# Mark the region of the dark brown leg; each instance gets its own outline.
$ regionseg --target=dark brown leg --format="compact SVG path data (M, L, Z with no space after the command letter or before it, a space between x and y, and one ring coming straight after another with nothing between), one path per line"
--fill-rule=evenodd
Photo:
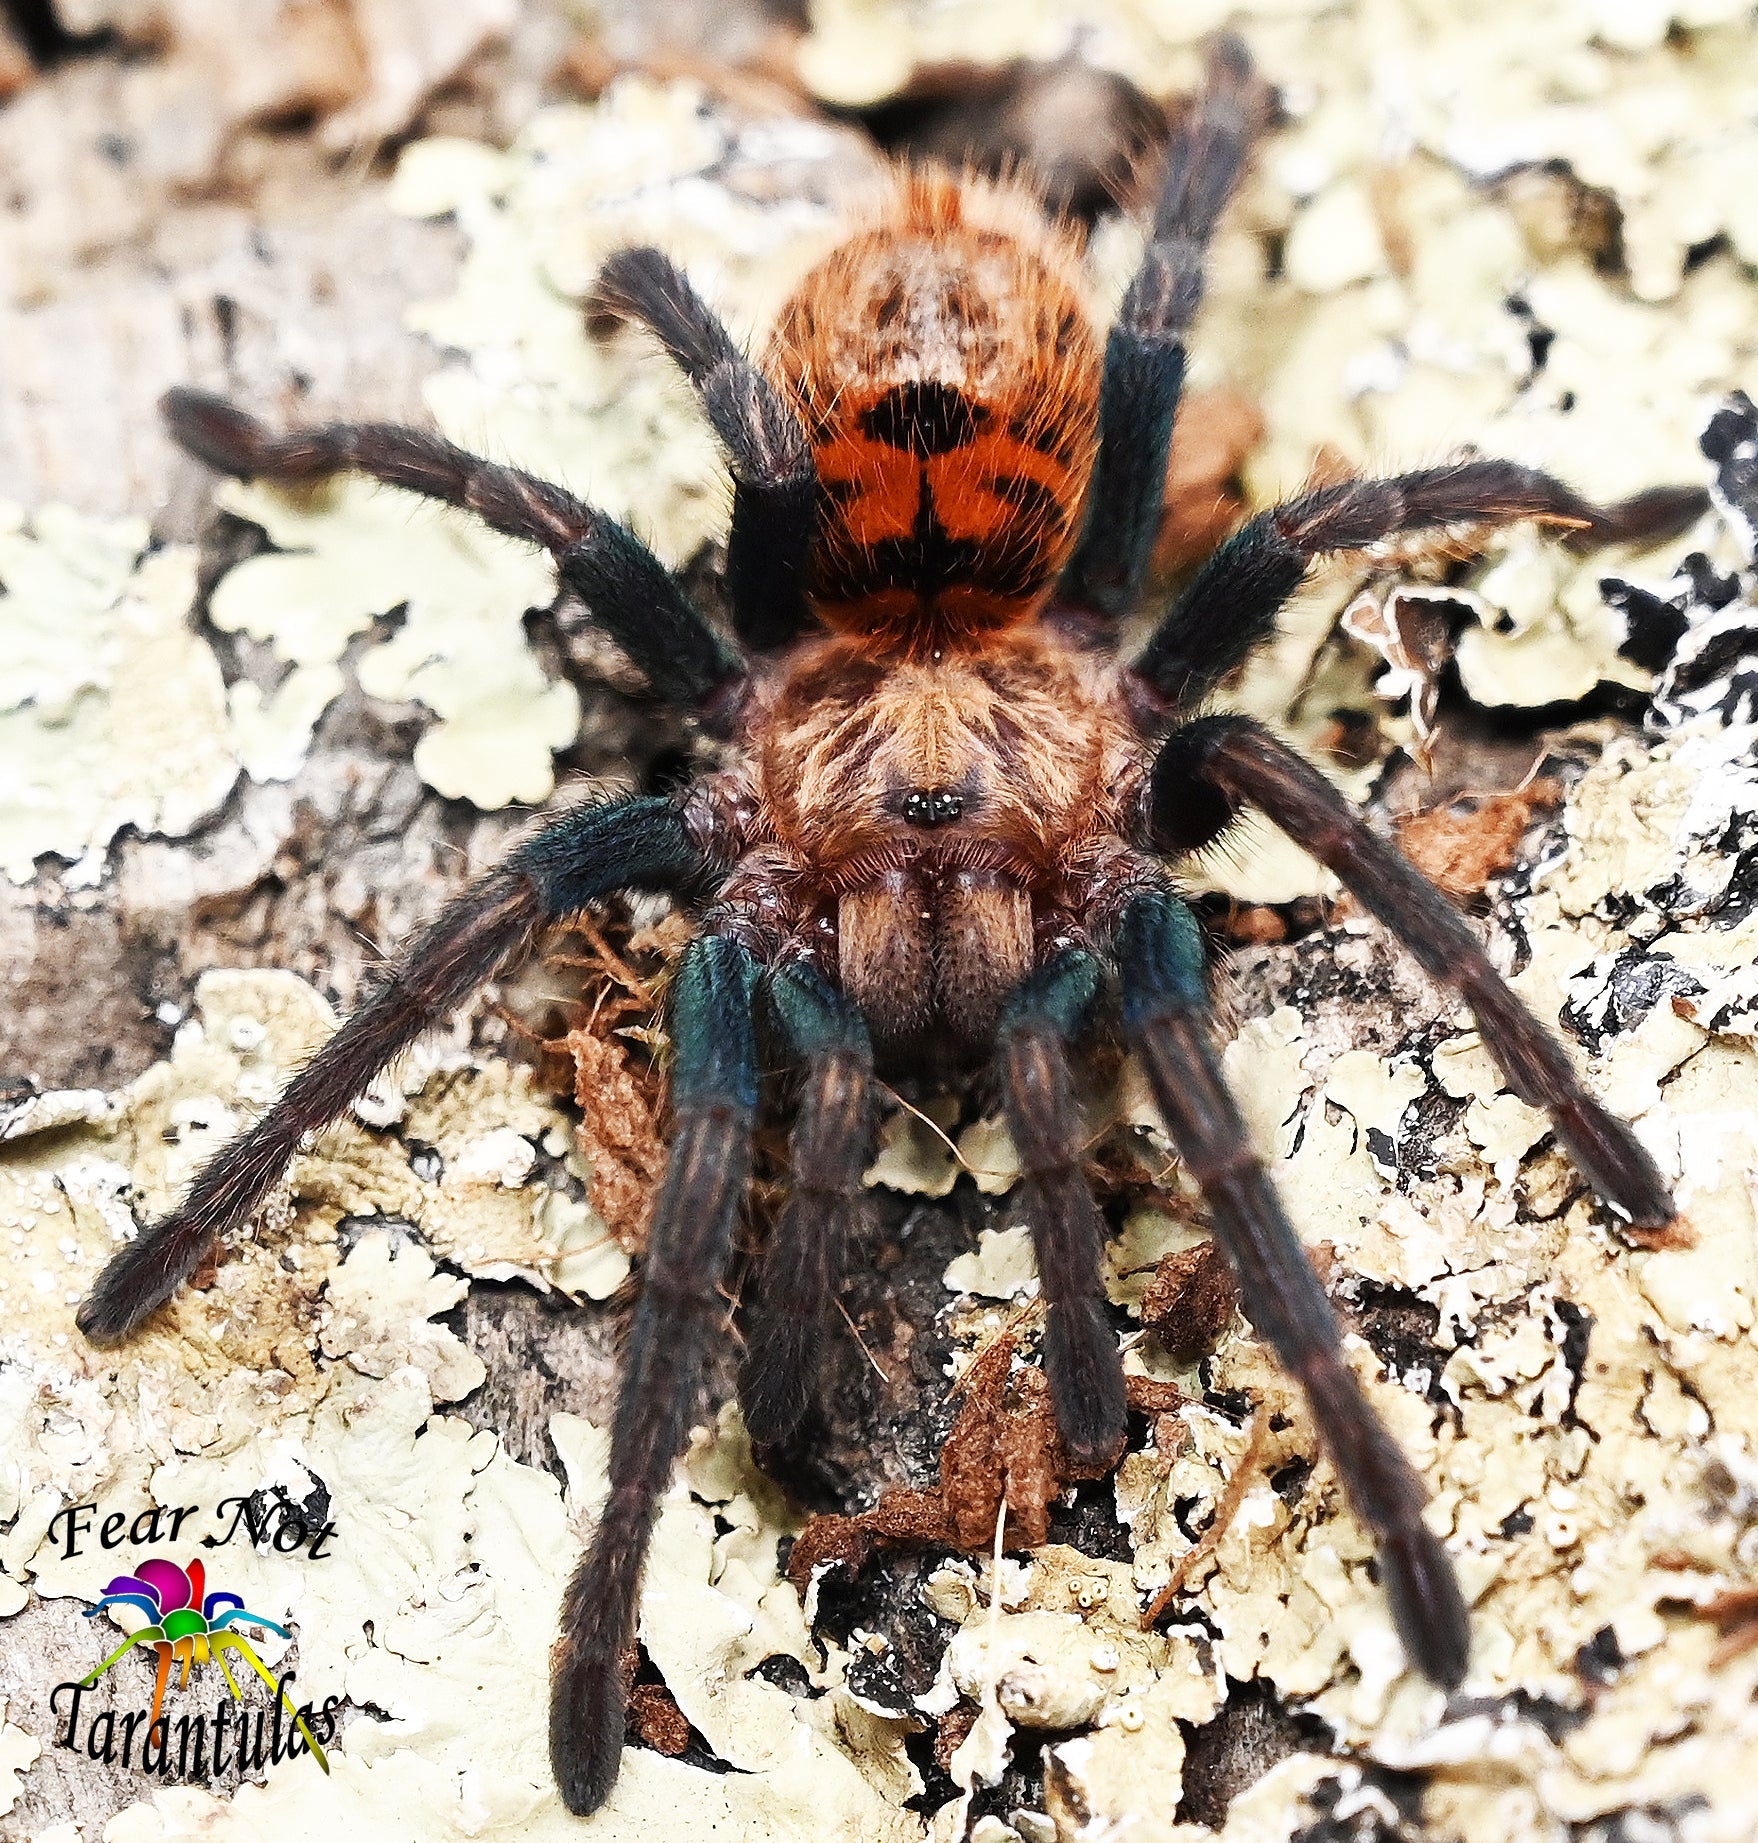
M1374 1533L1389 1601L1405 1648L1427 1677L1449 1688L1462 1680L1470 1656L1467 1612L1447 1552L1422 1519L1425 1497L1420 1481L1371 1408L1341 1354L1338 1327L1328 1300L1261 1166L1252 1155L1243 1121L1227 1089L1210 1036L1201 940L1189 910L1168 892L1149 890L1133 898L1123 911L1115 937L1126 1033L1143 1062L1168 1130L1205 1197L1217 1239L1233 1264L1246 1314L1302 1386L1357 1512Z
M1083 1170L1083 1123L1074 1095L1066 1046L1085 1020L1100 985L1100 964L1082 949L1067 949L1030 975L1006 1005L998 1039L998 1071L1009 1127L1022 1163L1019 1205L1032 1230L1047 1318L1043 1346L1045 1372L1059 1429L1070 1456L1082 1468L1101 1466L1118 1455L1127 1433L1124 1378L1117 1340L1106 1318L1100 1268L1106 1230Z
M1165 710L1194 709L1274 631L1277 615L1313 560L1323 554L1362 548L1396 534L1422 529L1505 523L1531 519L1567 526L1582 539L1601 543L1681 529L1703 510L1707 498L1698 488L1654 489L1608 509L1595 506L1549 475L1507 461L1483 460L1429 468L1388 479L1355 481L1324 487L1256 516L1215 553L1155 630L1131 670Z
M596 289L602 303L648 326L696 389L710 422L726 451L734 478L734 505L727 552L727 586L735 630L744 644L761 650L786 644L815 624L806 601L806 573L817 520L817 480L806 431L776 390L736 346L720 321L665 255L652 248L632 248L613 254L601 272Z
M1160 520L1170 446L1185 372L1185 334L1202 298L1207 247L1221 211L1238 183L1250 146L1268 109L1268 90L1256 76L1243 40L1227 32L1211 44L1206 82L1172 132L1146 252L1108 337L1101 398L1101 440L1085 530L1058 593L1065 600L1115 617L1128 611L1138 595Z
M758 1445L780 1445L797 1430L811 1399L825 1323L840 1286L847 1249L858 1230L863 1198L862 1176L870 1150L872 1053L864 1021L854 1004L804 965L776 969L770 981L770 1003L793 1047L807 1062L790 1143L790 1195L761 1261L758 1298L747 1322L747 1347L740 1378L740 1399L747 1430Z
M641 1574L656 1511L695 1411L708 1344L728 1309L720 1288L731 1253L735 1221L747 1178L758 1081L752 1012L759 968L753 956L730 940L707 937L686 949L672 987L673 1093L677 1130L654 1213L642 1290L629 1342L612 1433L609 1495L587 1552L568 1583L552 1660L550 1740L552 1766L567 1808L582 1816L596 1810L608 1795L619 1769L627 1706L620 1662L635 1636Z
M1676 1214L1666 1183L1633 1132L1584 1091L1563 1048L1506 985L1457 911L1393 846L1380 839L1322 775L1260 726L1245 718L1213 717L1173 732L1156 762L1150 789L1150 834L1176 839L1192 786L1219 797L1234 811L1241 802L1254 805L1321 862L1409 949L1430 976L1455 988L1472 1008L1485 1040L1519 1098L1550 1113L1560 1141L1600 1195L1639 1229L1662 1230Z
M684 595L661 564L626 528L557 487L516 469L488 462L432 434L386 424L339 424L276 435L219 396L174 388L160 402L169 430L181 446L223 474L295 484L350 470L477 513L491 528L550 550L562 581L587 603L597 621L643 672L660 698L694 708L740 672L740 660Z
M249 1222L308 1134L336 1120L381 1070L528 951L542 925L618 889L673 890L701 876L704 866L670 802L646 799L582 808L541 831L455 900L407 947L380 986L298 1074L265 1116L219 1152L199 1173L186 1199L172 1215L149 1227L111 1259L76 1316L80 1329L94 1345L119 1344L175 1292L217 1242L235 1235Z

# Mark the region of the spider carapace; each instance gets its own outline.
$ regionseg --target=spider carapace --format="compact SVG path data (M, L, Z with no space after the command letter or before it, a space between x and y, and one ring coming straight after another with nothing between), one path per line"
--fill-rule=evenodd
M217 1242L246 1228L309 1133L333 1121L416 1038L531 951L544 926L618 891L669 892L697 919L668 987L674 1144L658 1194L611 1439L609 1496L566 1594L552 1664L551 1755L562 1797L578 1813L602 1804L619 1770L643 1555L718 1332L764 1069L785 1069L793 1091L792 1188L762 1256L739 1387L759 1447L798 1431L862 1194L876 1062L985 1060L1020 1154L1019 1205L1033 1232L1045 1309L1041 1356L1063 1440L1076 1460L1103 1464L1126 1439L1122 1361L1099 1277L1105 1226L1086 1182L1073 1066L1094 1034L1117 1032L1140 1061L1238 1279L1244 1311L1298 1380L1356 1511L1374 1532L1393 1614L1413 1663L1444 1686L1467 1670L1468 1620L1445 1547L1423 1520L1424 1490L1342 1358L1338 1324L1227 1091L1211 1037L1203 944L1168 867L1219 838L1249 804L1310 850L1474 1013L1514 1092L1543 1109L1585 1178L1634 1227L1660 1228L1674 1213L1665 1183L1633 1133L1589 1096L1557 1041L1511 993L1457 913L1304 761L1248 719L1201 712L1212 691L1263 642L1312 559L1408 533L1535 519L1572 528L1576 541L1657 530L1694 514L1702 495L1658 490L1603 511L1544 473L1489 459L1322 487L1254 516L1165 604L1141 651L1122 657L1117 621L1142 601L1206 246L1266 105L1243 45L1230 35L1211 46L1206 84L1175 121L1142 262L1101 345L1086 311L1076 240L1041 216L1024 188L903 171L881 213L813 270L786 305L761 363L747 358L671 263L651 249L613 257L600 282L605 302L651 329L691 382L727 453L735 490L724 572L732 634L709 622L631 532L558 487L401 426L341 424L278 436L218 397L173 390L165 413L183 446L224 472L294 483L349 468L456 505L552 553L561 582L669 702L695 714L722 754L680 794L588 802L543 826L441 912L258 1122L209 1161L178 1208L115 1255L79 1314L93 1342L118 1343L175 1293Z

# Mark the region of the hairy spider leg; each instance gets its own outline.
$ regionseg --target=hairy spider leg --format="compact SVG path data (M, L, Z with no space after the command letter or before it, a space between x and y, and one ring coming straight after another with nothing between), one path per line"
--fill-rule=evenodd
M1126 1035L1141 1059L1169 1132L1205 1199L1215 1232L1237 1275L1243 1309L1301 1386L1356 1510L1373 1533L1394 1618L1407 1652L1430 1680L1452 1688L1466 1673L1470 1644L1467 1612L1446 1550L1424 1521L1425 1492L1412 1467L1374 1413L1341 1352L1339 1329L1327 1297L1261 1165L1252 1154L1245 1125L1229 1092L1212 1042L1201 937L1189 909L1167 890L1146 890L1130 899L1120 916L1114 939Z
M552 1660L550 1752L557 1784L570 1811L584 1816L602 1805L618 1773L627 1699L621 1660L634 1640L641 1574L659 1498L669 1482L696 1407L710 1335L727 1313L721 1284L732 1253L735 1222L748 1176L758 1085L754 1013L761 964L741 943L704 934L683 951L671 989L672 1091L676 1130L653 1215L643 1284L630 1336L612 1429L609 1493L590 1545L567 1586Z
M736 346L724 326L675 266L656 249L636 246L613 254L599 274L595 294L605 305L647 326L691 383L727 456L735 483L724 576L734 629L744 645L759 651L783 646L817 625L807 603L807 570L817 529L817 476L805 428L771 383Z
M527 955L541 927L617 890L669 892L693 885L707 870L676 807L664 799L646 798L580 807L534 835L450 903L402 952L384 980L295 1077L264 1116L204 1164L180 1206L113 1255L76 1315L80 1330L95 1345L123 1341L184 1282L217 1242L242 1230L281 1176L307 1135L337 1120L376 1076L473 993Z
M1139 593L1160 521L1171 441L1185 374L1185 335L1202 297L1207 248L1220 213L1237 185L1250 147L1268 112L1268 90L1256 76L1244 41L1229 32L1212 40L1204 85L1171 136L1146 252L1107 337L1100 405L1100 445L1083 535L1060 586L1059 598L1116 617L1128 612Z
M644 673L658 698L690 708L699 707L743 671L743 662L692 604L658 560L627 528L557 487L514 468L484 460L431 433L387 424L335 424L276 435L225 399L180 387L165 394L160 407L172 435L188 451L222 473L283 483L306 483L348 470L475 512L493 529L550 550L561 582L580 596L600 626Z
M1403 532L1432 528L1501 524L1528 519L1571 527L1581 538L1598 543L1657 537L1690 524L1708 502L1696 488L1654 489L1605 509L1595 505L1549 474L1498 458L1436 466L1381 480L1353 480L1316 489L1255 516L1214 553L1162 620L1130 669L1170 709L1189 709L1201 703L1273 633L1280 610L1315 558L1327 553L1359 549Z
M847 1248L858 1230L864 1193L862 1180L871 1142L873 1053L864 1017L852 1002L803 961L775 969L767 985L771 1012L805 1067L790 1140L791 1190L772 1237L762 1253L758 1295L747 1320L747 1342L738 1391L747 1431L758 1445L780 1445L798 1429L812 1398L825 1322L841 1282Z
M1445 897L1390 844L1380 838L1323 775L1255 722L1242 717L1210 716L1173 731L1156 760L1150 786L1150 826L1158 838L1176 843L1189 786L1208 789L1228 818L1248 802L1321 862L1403 943L1431 977L1458 990L1476 1015L1482 1036L1518 1097L1549 1112L1563 1146L1597 1191L1638 1229L1663 1229L1676 1210L1665 1181L1632 1131L1584 1090L1563 1048L1503 981L1475 936Z
M1018 986L1005 1007L998 1034L997 1063L1006 1116L1021 1161L1020 1206L1031 1228L1047 1317L1042 1347L1044 1367L1059 1430L1072 1459L1081 1467L1107 1464L1119 1453L1127 1433L1124 1379L1118 1344L1105 1316L1100 1264L1107 1233L1082 1167L1085 1134L1070 1075L1068 1045L1082 1028L1102 983L1099 960L1082 948L1064 948L1043 963Z

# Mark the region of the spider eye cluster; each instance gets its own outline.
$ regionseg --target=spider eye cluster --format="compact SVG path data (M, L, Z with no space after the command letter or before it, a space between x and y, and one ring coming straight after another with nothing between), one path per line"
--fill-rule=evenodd
M916 789L906 794L900 804L901 817L910 825L925 828L934 828L955 822L963 814L965 803L962 795L942 789Z

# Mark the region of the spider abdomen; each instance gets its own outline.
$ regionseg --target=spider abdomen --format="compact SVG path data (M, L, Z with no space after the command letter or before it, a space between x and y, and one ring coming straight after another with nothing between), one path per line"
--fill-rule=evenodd
M900 173L880 222L844 243L808 275L781 311L769 353L769 369L800 415L813 448L823 517L810 571L812 604L828 626L882 646L916 651L975 642L1032 614L1054 586L1075 544L1097 444L1100 350L1083 301L1076 246L1025 192L931 170Z

